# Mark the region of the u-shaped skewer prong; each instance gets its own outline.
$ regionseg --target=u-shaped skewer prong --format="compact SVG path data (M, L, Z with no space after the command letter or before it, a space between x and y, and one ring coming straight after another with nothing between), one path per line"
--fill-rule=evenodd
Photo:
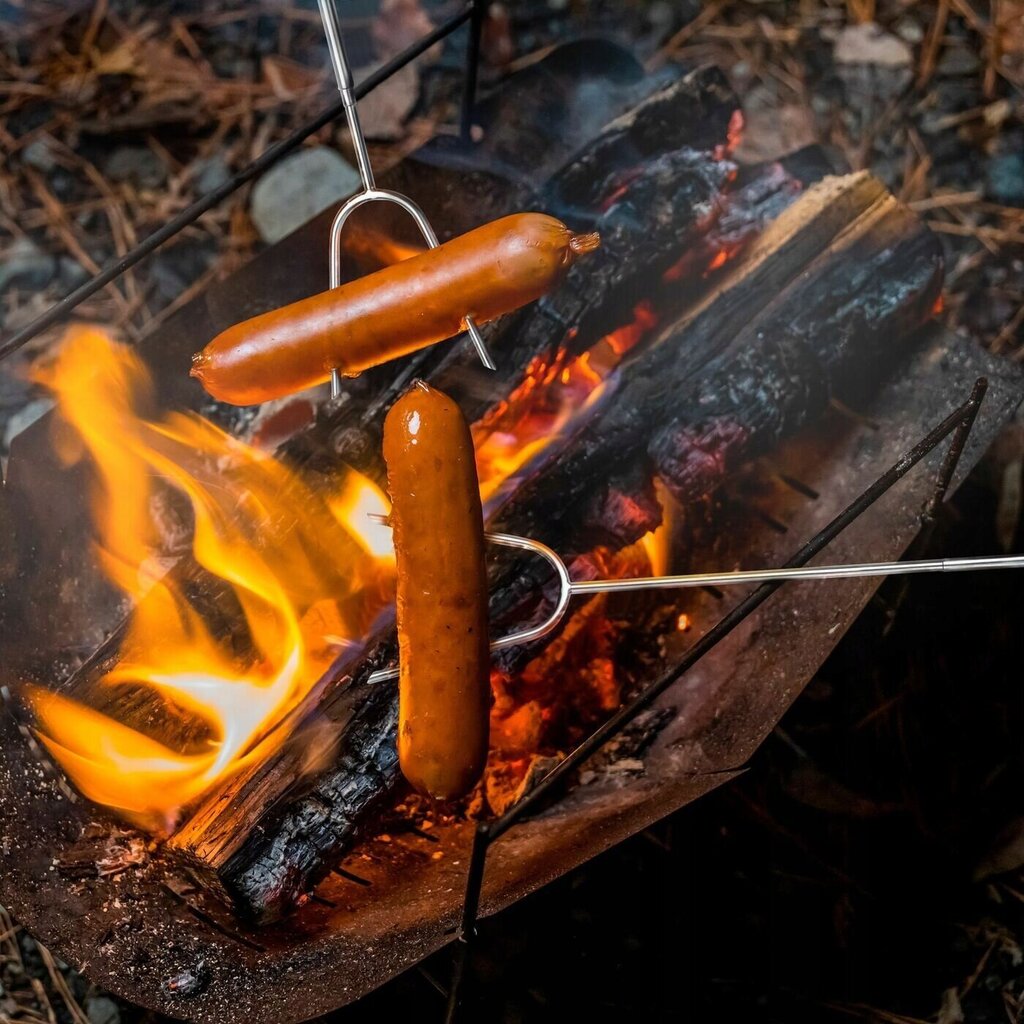
M877 562L783 568L616 579L572 581L564 560L550 547L536 540L503 533L486 533L485 538L492 543L533 553L545 559L555 572L559 587L558 597L547 617L540 622L497 639L489 645L492 652L538 640L554 631L565 615L572 597L604 593L667 589L681 589L763 583L862 578L930 573L1024 568L1024 555L921 560L901 562ZM370 682L398 678L398 667L376 670L369 677ZM370 518L383 523L387 523L387 516L371 513Z
M354 91L354 82L343 39L335 0L318 0L332 65L343 102L362 186L361 191L350 197L337 212L331 227L329 255L331 290L341 285L341 233L350 214L361 205L371 202L389 202L399 206L412 217L428 247L435 248L439 245L438 238L425 214L412 200L398 192L377 188L364 135L360 123ZM465 318L465 326L478 356L486 369L495 370L495 364L477 327L470 316ZM341 391L341 375L334 369L331 378L331 396L336 399Z

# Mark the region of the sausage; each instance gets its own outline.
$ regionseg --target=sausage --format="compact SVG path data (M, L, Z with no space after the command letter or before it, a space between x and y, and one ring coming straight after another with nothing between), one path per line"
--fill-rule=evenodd
M479 780L487 758L490 704L487 577L484 558L483 518L472 441L468 425L456 402L419 380L393 405L384 422L383 448L392 503L391 517L397 569L397 619L400 660L398 748L401 771L414 787L436 799L451 800L467 794Z
M348 376L455 335L464 330L467 316L483 324L537 299L551 289L577 258L600 245L597 234L574 235L557 219L540 213L522 213L495 220L432 249L335 288L235 325L214 338L203 351L193 356L191 373L215 399L238 405L255 404L324 382L334 368Z

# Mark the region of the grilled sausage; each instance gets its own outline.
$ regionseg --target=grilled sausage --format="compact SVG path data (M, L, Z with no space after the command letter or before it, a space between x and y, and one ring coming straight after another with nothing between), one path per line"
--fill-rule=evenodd
M238 405L255 404L324 382L334 368L351 377L367 369L464 331L467 316L483 324L539 298L553 287L577 257L599 246L597 234L575 236L557 219L535 212L510 216L488 223L435 248L333 289L245 321L224 331L193 357L192 373L215 399Z
M398 749L401 771L414 787L438 799L450 800L466 794L481 777L488 753L490 692L486 578L482 509L469 425L455 402L419 380L392 408L385 419L383 445L392 504L391 518L397 569L397 618L400 660Z

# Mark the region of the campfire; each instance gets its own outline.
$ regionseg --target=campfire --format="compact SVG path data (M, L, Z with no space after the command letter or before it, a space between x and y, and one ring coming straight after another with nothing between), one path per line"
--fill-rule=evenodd
M89 457L95 468L93 511L99 565L133 605L114 666L98 680L107 714L43 689L32 690L31 703L39 718L41 740L83 794L159 834L171 831L181 812L247 764L264 760L287 739L289 718L319 683L337 647L355 642L387 601L394 559L369 515L387 511L387 499L368 479L353 471L339 472L336 491L320 494L305 487L283 464L198 417L174 414L150 420L143 411L153 403L153 382L138 356L95 331L73 330L44 380L58 398L58 416L69 429L68 459ZM250 652L242 655L215 633L174 570L178 546L190 536L194 562L221 583L237 606ZM124 690L134 689L150 717L166 719L184 734L174 746L134 726L124 712Z
M474 825L501 823L561 759L661 677L672 683L596 758L576 767L489 857L481 907L490 913L734 775L859 611L872 586L821 584L813 603L780 594L684 677L690 647L736 605L713 588L683 598L603 596L580 602L552 636L500 652L493 662L490 754L482 782L468 798L440 807L410 793L397 768L397 691L374 675L396 663L393 557L381 444L383 414L417 377L457 397L470 422L487 528L550 544L576 580L661 575L672 569L780 565L959 403L982 368L992 376L992 394L974 435L982 444L1013 405L1013 389L994 366L931 326L942 285L942 260L931 233L869 173L838 173L816 149L741 170L731 158L743 121L722 76L712 70L643 77L611 93L602 126L578 126L537 165L502 178L493 151L515 152L522 125L501 126L469 155L431 147L388 173L390 186L417 179L432 219L453 229L535 204L603 241L551 294L482 330L501 371L486 375L466 339L370 369L270 452L252 415L186 390L177 360L242 318L302 298L311 286L277 270L300 261L326 281L323 217L193 303L136 352L93 329L74 329L42 379L57 399L56 413L18 440L6 489L23 561L5 577L3 624L17 640L8 684L21 728L4 723L11 762L0 778L0 832L15 863L5 899L39 932L137 1000L200 1020L297 1020L355 998L447 941L458 922ZM496 636L544 619L554 600L548 564L495 550L489 560L491 625ZM930 480L908 478L908 489L863 517L837 542L836 559L897 557L913 537ZM348 271L417 251L386 218L354 234ZM555 52L546 60L576 107L589 102ZM526 71L504 84L501 103L530 98L538 80ZM42 754L56 766L36 785Z

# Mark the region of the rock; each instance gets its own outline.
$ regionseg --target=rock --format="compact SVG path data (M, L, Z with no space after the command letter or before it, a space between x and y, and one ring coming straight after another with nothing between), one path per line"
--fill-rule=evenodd
M358 172L335 151L326 147L304 148L282 161L260 178L253 189L250 210L251 217L262 239L270 243L279 241L323 210L350 195L361 186Z
M905 17L898 22L895 29L898 36L906 42L913 45L921 43L924 38L924 30L919 22L909 17Z
M196 161L192 168L193 178L197 188L201 194L205 195L224 184L230 178L230 169L221 154L215 154L209 157Z
M360 101L359 107L361 124L367 139L382 141L396 141L404 136L404 124L416 105L420 92L419 72L413 64L409 64L390 77ZM364 69L364 74L371 73L376 67Z
M56 272L57 262L53 256L45 252L26 236L15 240L0 258L0 293L13 285L30 290L41 290L49 284Z
M986 190L989 197L997 203L1013 206L1024 206L1024 155L1020 152L1008 152L992 156L986 163Z
M419 0L381 0L378 13L371 25L371 35L378 56L383 60L388 60L433 31L434 24ZM425 53L428 59L435 60L439 57L443 44L437 43Z
M24 431L53 408L55 402L48 398L39 398L29 403L13 415L8 421L4 431L3 440L5 449L9 450L14 438Z
M61 286L65 292L69 292L84 283L90 276L89 272L75 259L69 256L61 256L58 260L58 273Z
M215 258L214 244L211 240L187 239L161 251L153 258L151 268L151 277L161 298L166 302L173 300L206 271Z
M936 66L937 73L942 76L959 76L974 75L980 70L981 62L977 55L965 46L947 46L942 54Z
M57 166L54 158L52 149L47 138L43 137L34 140L26 146L22 152L22 161L45 174L50 172Z
M872 22L848 26L839 33L834 46L834 60L840 64L867 64L891 68L910 68L912 61L912 50L904 41Z
M29 379L29 374L21 356L16 356L11 358L0 373L0 415L5 415L9 411L16 412L29 402L33 386Z
M119 1008L113 1000L105 996L95 996L86 1000L85 1008L90 1024L120 1024L121 1017Z
M740 143L734 154L741 163L753 163L775 159L817 141L813 111L806 104L799 102L780 103L777 91L762 85L755 85L744 100L745 124Z
M877 117L879 105L890 102L906 90L913 77L912 50L904 41L873 23L847 26L836 37L833 53L837 73L845 88L846 98L844 117L848 121L852 135L860 135L869 123Z
M167 169L164 163L154 151L145 146L121 146L113 151L104 166L105 175L112 181L122 183L131 183L137 187L154 188L162 184L167 179Z

